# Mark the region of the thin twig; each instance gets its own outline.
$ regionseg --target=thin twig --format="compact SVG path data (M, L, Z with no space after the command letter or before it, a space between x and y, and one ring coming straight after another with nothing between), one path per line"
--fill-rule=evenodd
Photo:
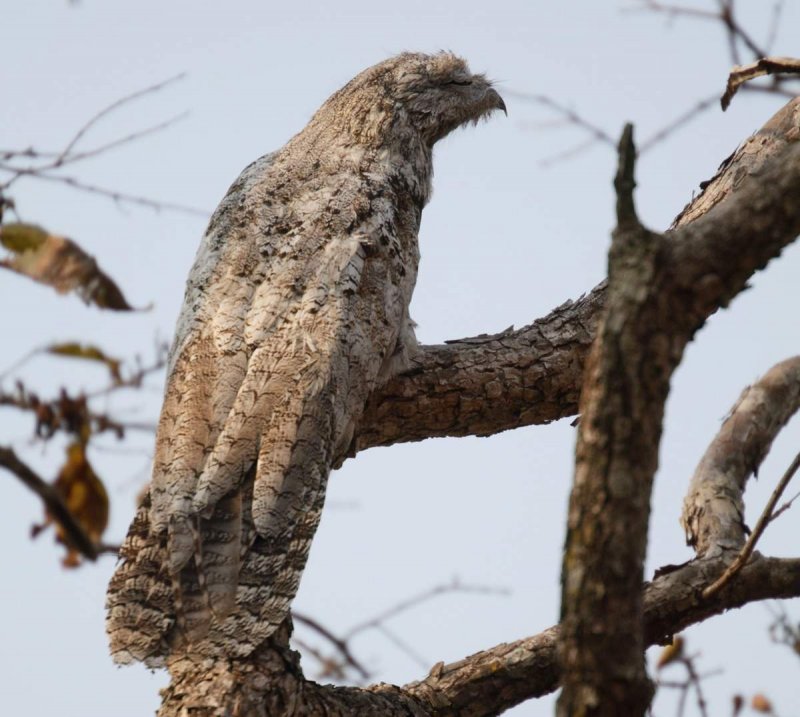
M81 139L86 135L88 131L104 117L110 114L120 107L144 96L150 94L157 92L167 86L181 80L185 77L185 73L181 73L175 76L127 95L113 102L97 113L92 117L81 127L67 144L60 154L60 158L66 158Z
M318 676L322 678L331 678L344 681L346 675L343 669L344 665L324 655L321 651L297 637L293 635L292 641L307 654L316 659L322 669Z
M358 633L367 629L377 627L390 618L395 616L437 596L452 592L458 592L499 595L509 595L506 589L480 586L463 585L455 578L451 583L437 586L400 602L375 616L352 627L345 635L346 640Z
M17 156L40 160L51 160L36 166L15 166L5 162L13 157L13 152L0 152L0 165L1 170L17 175L3 186L8 186L22 176L35 176L40 173L57 169L94 157L168 128L188 116L188 112L184 112L167 120L134 132L122 137L82 152L72 153L65 156L61 153L49 152L41 152L32 148L18 153Z
M779 0L774 3L772 10L772 16L765 46L766 54L770 54L774 46L777 37L777 33L784 6L784 0Z
M149 198L108 189L83 182L74 177L41 173L33 175L38 179L54 182L61 183L72 188L109 198L119 203L125 203L148 207L156 211L167 210L180 212L204 217L208 216L208 211L198 208L180 204L160 201Z
M506 90L505 94L515 97L522 100L542 105L554 111L564 119L570 123L588 132L596 141L606 143L616 148L616 140L601 128L593 124L585 119L575 111L557 102L548 96L510 90Z
M671 134L685 125L711 107L717 105L719 95L715 94L699 101L696 105L683 113L662 128L658 130L645 141L641 143L638 149L639 156L665 139Z
M346 639L339 638L315 619L304 614L293 611L292 616L294 620L305 625L318 633L335 646L349 665L359 672L364 679L368 679L370 675L366 669L360 664L352 654L350 650Z
M748 561L758 541L766 528L778 515L773 512L779 499L800 466L800 453L798 453L774 490L762 512L755 527L736 558L716 581L706 588L702 594L703 598L707 599L713 596L729 583Z
M64 503L57 491L20 460L11 448L0 447L0 465L18 477L22 483L39 496L45 505L47 512L61 526L69 541L70 546L92 561L97 559L99 552L98 547L89 537Z
M431 660L424 657L419 653L415 651L412 647L384 625L382 624L374 626L378 631L419 666L424 669L428 669L431 664Z

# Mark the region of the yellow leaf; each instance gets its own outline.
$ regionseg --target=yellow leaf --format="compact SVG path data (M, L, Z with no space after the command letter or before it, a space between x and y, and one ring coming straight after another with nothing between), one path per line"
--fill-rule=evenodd
M118 360L108 356L100 349L92 345L85 345L75 342L64 342L66 343L53 344L45 348L44 351L51 354L101 362L107 366L111 375L112 379L115 383L121 382L120 368L121 362Z
M681 658L683 654L684 642L683 638L679 636L675 636L672 643L663 649L656 664L656 668L660 670L667 665Z
M91 540L98 543L108 523L109 509L108 495L102 482L95 473L85 454L84 444L76 442L67 447L67 459L53 485L61 496L66 506ZM71 547L67 538L61 529L57 527L57 539L67 546L68 552L63 564L68 567L76 567L80 562L79 553Z
M19 223L5 224L0 232L0 243L9 250L17 254L38 249L46 240L48 235L46 231L39 226Z
M113 280L100 270L95 260L70 239L50 234L40 227L26 224L8 224L0 226L0 243L14 253L12 257L0 261L0 266L24 275L54 288L60 293L75 291L87 304L92 303L102 308L118 310L133 310Z
M751 701L751 705L752 709L760 713L771 714L773 713L773 708L771 703L765 695L759 693L754 695Z

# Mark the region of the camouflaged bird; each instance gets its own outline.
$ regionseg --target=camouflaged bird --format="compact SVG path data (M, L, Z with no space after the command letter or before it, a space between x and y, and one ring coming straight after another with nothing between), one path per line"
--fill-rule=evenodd
M282 148L246 167L213 215L190 274L168 366L168 381L158 428L152 482L121 550L121 561L109 586L107 627L114 659L123 664L137 659L155 667L182 650L197 655L241 657L250 653L286 620L322 510L328 473L345 459L369 394L405 366L416 345L408 309L417 274L419 218L431 194L433 144L458 127L506 107L485 76L472 74L463 60L447 52L432 55L404 53L365 70L326 101L306 127Z

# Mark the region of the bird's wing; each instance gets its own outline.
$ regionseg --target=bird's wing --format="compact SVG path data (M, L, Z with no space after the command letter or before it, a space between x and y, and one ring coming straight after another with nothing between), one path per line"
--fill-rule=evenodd
M268 203L261 182L270 165L266 157L245 170L213 217L192 272L170 362L168 383L158 431L149 517L151 536L169 535L167 557L176 605L187 638L194 642L207 632L215 616L217 628L206 639L227 651L251 649L285 619L319 519L327 476L337 454L347 448L349 433L397 340L413 281L404 280L403 255L397 248L391 201L377 197L355 210L347 226L322 220L333 214L320 205L359 193L361 178L345 176L307 202L316 209L289 229L263 214ZM109 630L114 638L113 608L124 605L125 564L109 593ZM131 611L119 610L130 630ZM238 647L230 635L249 635Z

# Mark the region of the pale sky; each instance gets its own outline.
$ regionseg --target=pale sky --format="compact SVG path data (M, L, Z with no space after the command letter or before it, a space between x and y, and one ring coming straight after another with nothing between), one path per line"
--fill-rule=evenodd
M585 139L576 129L549 125L554 116L508 91L539 93L572 107L615 137L629 119L642 140L698 101L723 89L729 65L724 34L712 24L620 11L620 3L451 0L390 5L368 0L200 3L181 0L122 2L28 0L3 7L1 148L60 149L89 117L118 98L183 72L187 78L108 117L85 139L85 149L188 111L187 117L167 130L72 169L84 182L211 211L242 168L298 131L327 96L364 68L399 51L453 50L497 81L510 115L456 133L437 146L434 199L422 216L420 273L412 309L421 342L430 343L523 325L594 286L603 277L613 215L613 153L603 145L546 169L540 161ZM447 594L390 620L386 626L430 666L542 630L558 620L560 564L575 433L568 420L482 439L442 439L365 452L332 475L327 507L295 605L338 634L412 595L458 577L463 583L508 589L509 596ZM29 527L41 518L41 504L18 481L6 474L0 481L3 550L0 554L0 682L6 714L136 717L154 712L166 674L111 665L103 629L103 593L115 561L110 556L76 571L64 571L50 534L30 542ZM80 340L120 357L151 359L156 338L171 338L186 276L208 217L152 211L80 194L57 185L24 181L13 192L21 218L77 240L119 283L132 303L152 311L126 315L100 311L7 272L0 275L0 375L32 349L55 341ZM674 379L654 496L647 571L691 558L678 523L681 500L695 466L742 387L797 350L796 311L800 248L792 247L698 335ZM643 157L637 170L639 215L654 229L663 229L722 160L784 103L779 97L739 96L725 115L715 108ZM767 607L756 604L686 632L702 671L725 669L703 683L712 714L727 714L733 693L765 692L784 716L800 702L796 657L769 642ZM149 469L152 435L144 433L119 444L107 437L89 455L112 497L111 543L121 541ZM6 390L19 377L43 396L104 385L103 369L36 356L2 381ZM428 671L374 630L355 639L351 648L372 671L372 680L403 684ZM0 445L12 445L43 477L53 477L63 456L63 442L35 443L30 419L6 408L0 412ZM784 430L746 496L751 525L797 447L800 431L797 421ZM147 387L98 406L128 420L155 421L163 377L156 376ZM767 555L797 556L797 517L792 512L770 527L760 546ZM799 2L789 0L772 54L798 56ZM743 1L744 19L758 39L765 37L772 3ZM521 705L512 714L536 717L553 713L553 697ZM655 714L674 714L674 698L661 695ZM800 620L800 604L786 605Z

